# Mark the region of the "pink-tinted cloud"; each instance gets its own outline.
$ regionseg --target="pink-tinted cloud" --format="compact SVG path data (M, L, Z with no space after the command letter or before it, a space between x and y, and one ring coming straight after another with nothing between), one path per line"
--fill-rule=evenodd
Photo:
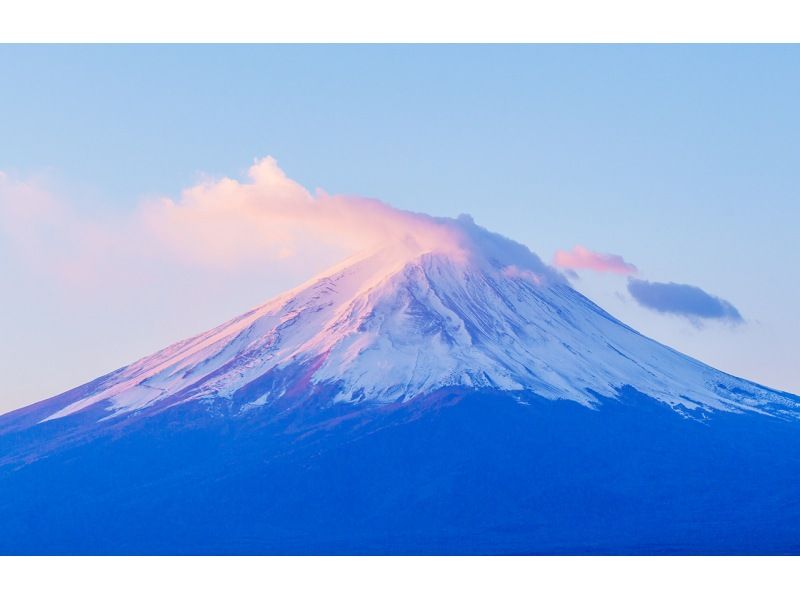
M503 268L502 273L509 278L516 278L526 280L536 285L541 285L543 281L542 276L530 270L524 269L512 264Z
M25 261L84 291L95 292L132 288L137 292L154 285L157 280L211 270L220 277L240 273L257 275L267 269L304 270L311 265L323 268L354 254L390 246L400 265L415 256L430 252L445 253L459 260L476 255L506 267L505 274L539 283L561 277L523 246L479 227L466 215L453 220L399 210L377 200L318 192L313 194L287 176L269 156L254 163L243 180L227 178L210 179L183 190L176 198L166 197L141 201L133 211L104 218L76 211L74 205L46 191L46 187L35 182L15 182L5 175L0 180L0 211L5 218L0 228L0 243L7 236Z
M183 191L179 199L165 198L141 204L138 215L144 231L180 258L200 263L228 267L243 262L290 259L307 250L309 245L345 253L371 249L381 245L405 241L419 252L456 246L456 241L448 227L433 218L396 209L376 200L347 196L331 196L323 192L313 195L300 185L288 178L273 159L269 157L256 162L248 171L248 180L243 182L227 178L206 182Z
M636 266L627 262L619 255L600 253L592 251L581 245L575 245L571 251L558 250L553 259L553 264L559 268L573 270L590 270L625 275L632 275L638 272Z
M77 209L78 204L50 191L50 184L38 179L22 180L0 173L0 246L11 247L18 264L78 289L93 292L113 286L141 287L160 277L188 267L229 274L246 268L257 272L260 267L305 268L310 264L329 265L349 255L391 244L409 252L447 251L457 255L464 250L463 232L448 221L400 210L376 200L318 192L314 195L284 174L274 159L268 157L254 162L243 181L227 178L210 179L183 190L177 197L143 200L130 212L103 217Z
M92 277L100 262L108 256L109 245L113 243L110 229L97 219L82 219L70 206L48 190L45 182L36 179L18 180L0 171L0 241L5 240L15 251L23 266L33 271L45 272L66 283L79 284Z

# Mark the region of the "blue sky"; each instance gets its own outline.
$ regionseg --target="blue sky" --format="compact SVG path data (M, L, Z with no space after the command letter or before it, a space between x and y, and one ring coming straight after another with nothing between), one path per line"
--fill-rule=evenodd
M34 183L61 202L74 220L125 221L146 198L174 196L206 177L243 178L255 159L272 155L289 177L307 188L379 198L397 207L439 215L471 214L478 223L524 243L548 262L557 250L580 246L621 256L646 280L697 287L736 306L743 324L697 320L646 309L632 299L624 276L582 270L575 286L615 315L654 338L729 372L800 393L797 341L800 336L797 227L800 220L800 48L787 46L465 46L200 47L192 46L22 47L0 46L0 168L7 180ZM0 410L49 396L224 320L311 275L323 260L213 272L176 266L137 286L135 276L94 286L88 294L57 282L25 260L22 224L0 227L0 332L0 374L6 382ZM137 271L129 262L119 262L116 269Z

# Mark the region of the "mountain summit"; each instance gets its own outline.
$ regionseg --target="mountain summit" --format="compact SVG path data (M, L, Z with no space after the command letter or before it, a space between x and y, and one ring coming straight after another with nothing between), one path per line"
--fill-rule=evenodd
M180 342L88 384L0 418L0 547L5 552L173 553L620 552L730 552L796 551L800 512L790 490L799 479L800 398L720 372L639 334L595 305L525 247L462 218L430 220L431 230L401 238L356 256L311 281L209 331ZM747 534L765 522L764 508L776 509L766 523L784 526L748 545Z

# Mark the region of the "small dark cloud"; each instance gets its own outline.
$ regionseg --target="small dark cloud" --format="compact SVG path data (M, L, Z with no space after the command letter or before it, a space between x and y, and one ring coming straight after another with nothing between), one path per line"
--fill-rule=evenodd
M627 287L631 296L643 307L663 313L683 316L691 320L695 323L706 319L726 321L735 324L743 323L743 319L738 310L729 302L709 294L697 287L673 282L663 283L630 278Z

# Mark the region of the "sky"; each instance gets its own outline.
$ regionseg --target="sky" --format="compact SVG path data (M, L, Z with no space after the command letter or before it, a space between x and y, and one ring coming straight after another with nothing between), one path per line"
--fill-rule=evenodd
M0 413L56 394L226 320L300 283L356 248L365 233L345 217L333 237L309 225L315 217L302 206L320 201L333 213L381 212L383 204L354 198L376 198L395 208L443 216L471 215L477 223L527 245L545 261L560 268L578 290L639 331L720 369L780 389L800 393L800 301L798 225L800 221L800 47L779 46L1 46L0 53L0 333ZM266 187L276 197L267 212L252 197ZM211 213L217 226L210 230L197 216Z

